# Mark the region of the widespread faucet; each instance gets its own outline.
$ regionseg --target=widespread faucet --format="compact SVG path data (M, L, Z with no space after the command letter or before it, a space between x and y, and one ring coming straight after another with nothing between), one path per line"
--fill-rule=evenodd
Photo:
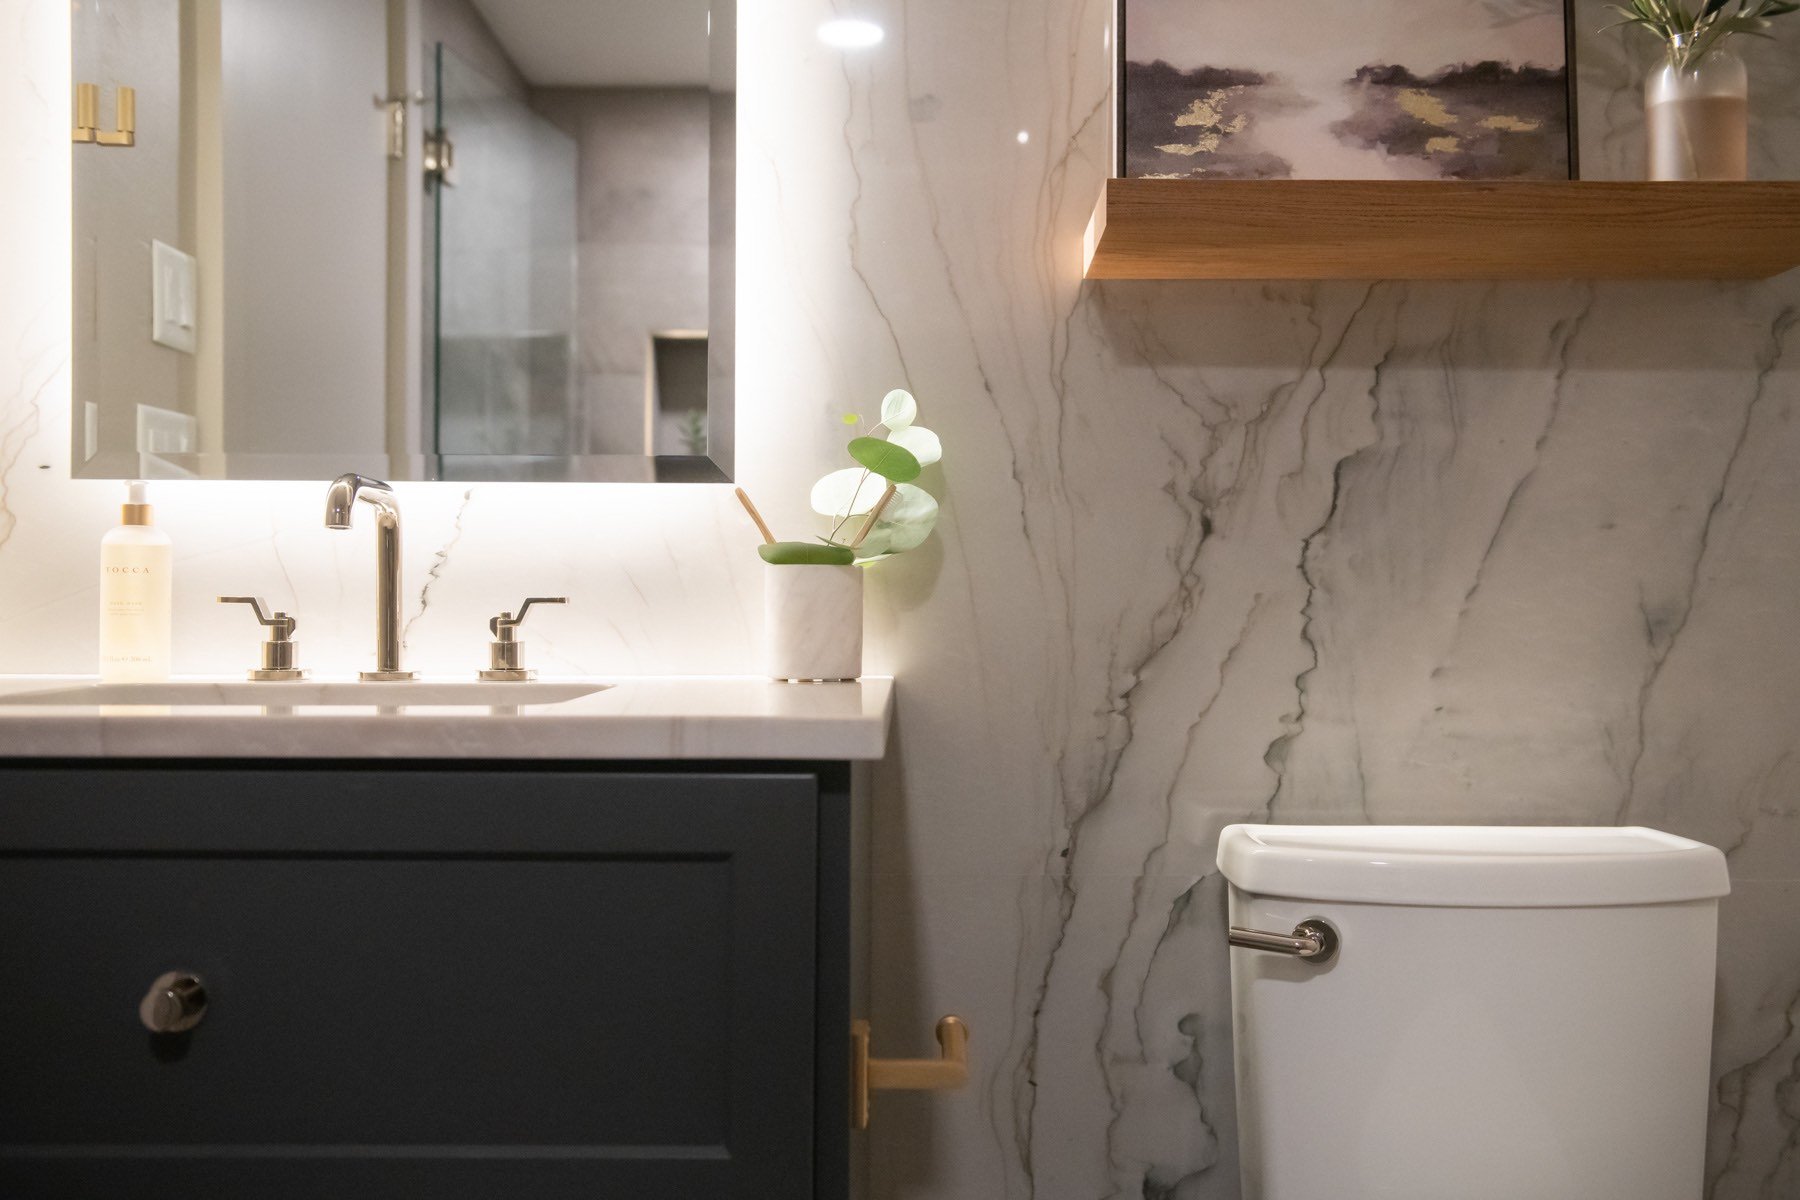
M364 681L391 681L415 679L415 673L401 669L400 548L400 517L397 499L388 483L347 472L333 481L328 491L325 524L328 529L343 530L351 529L352 509L359 498L377 509L377 631L376 670L359 673Z

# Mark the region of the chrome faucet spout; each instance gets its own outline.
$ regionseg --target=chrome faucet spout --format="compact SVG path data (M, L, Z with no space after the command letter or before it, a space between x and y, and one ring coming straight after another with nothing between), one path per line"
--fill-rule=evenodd
M399 515L398 503L390 485L385 482L353 473L345 473L332 482L328 490L325 519L326 526L337 531L351 528L354 501L361 499L379 510L385 518L391 519L397 523Z
M400 570L400 514L397 499L388 483L347 472L333 481L328 490L325 517L326 528L345 531L351 527L354 504L359 499L377 509L377 636L376 670L360 672L364 680L410 680L415 674L401 669Z

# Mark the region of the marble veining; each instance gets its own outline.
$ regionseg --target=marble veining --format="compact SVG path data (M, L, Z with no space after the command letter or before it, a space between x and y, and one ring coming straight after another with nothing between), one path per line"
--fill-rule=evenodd
M814 36L839 2L746 6L743 21L739 379L742 480L778 527L804 528L806 486L841 454L841 418L901 384L918 394L948 452L924 481L944 503L939 536L868 576L867 669L901 678L891 752L875 774L874 1019L896 1054L925 1049L939 1013L968 1018L977 1080L966 1094L884 1104L872 1140L879 1200L1237 1200L1223 883L1212 863L1218 828L1234 820L1647 823L1727 848L1735 887L1722 909L1708 1200L1783 1200L1800 1192L1800 521L1800 274L1756 283L1082 284L1079 237L1111 160L1111 5L1104 0L873 0L856 11L888 28L882 48L847 56ZM725 488L401 486L408 525L408 661L435 673L471 672L485 654L486 618L533 592L573 597L531 633L534 661L557 674L753 673L761 592L749 531ZM0 478L0 671L89 670L95 625L92 545L111 521L116 487L67 479L66 7L55 0L0 0L0 159L4 274L29 283L0 293ZM300 614L302 653L313 666L352 671L370 645L368 544L318 528L318 485L159 486L158 503L178 547L181 669L228 675L255 650L204 610L209 596L261 585ZM1583 173L1630 178L1642 164L1639 83L1650 49L1601 34L1602 5L1579 0ZM1800 21L1790 18L1774 44L1747 47L1755 97L1754 173L1800 176Z
M463 520L475 493L471 489L465 492L454 517L451 531L446 541L434 552L431 564L427 569L424 582L419 589L414 611L401 630L403 643L430 607L433 589L439 582L449 562L450 556L462 539L463 531ZM508 612L516 611L512 606L501 610ZM527 598L522 596L518 604Z

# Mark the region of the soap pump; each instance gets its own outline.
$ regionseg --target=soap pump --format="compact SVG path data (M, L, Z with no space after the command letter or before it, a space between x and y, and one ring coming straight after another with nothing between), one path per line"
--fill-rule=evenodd
M101 546L99 675L106 682L166 681L170 674L172 631L171 541L155 524L144 481L130 482L119 526L104 535Z

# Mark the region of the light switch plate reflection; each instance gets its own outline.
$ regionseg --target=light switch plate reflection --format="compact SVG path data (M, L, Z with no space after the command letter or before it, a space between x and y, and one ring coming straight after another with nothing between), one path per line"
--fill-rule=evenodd
M196 325L197 302L196 291L197 264L195 258L159 241L153 241L153 325L152 336L156 343L190 354L195 353L197 344Z

